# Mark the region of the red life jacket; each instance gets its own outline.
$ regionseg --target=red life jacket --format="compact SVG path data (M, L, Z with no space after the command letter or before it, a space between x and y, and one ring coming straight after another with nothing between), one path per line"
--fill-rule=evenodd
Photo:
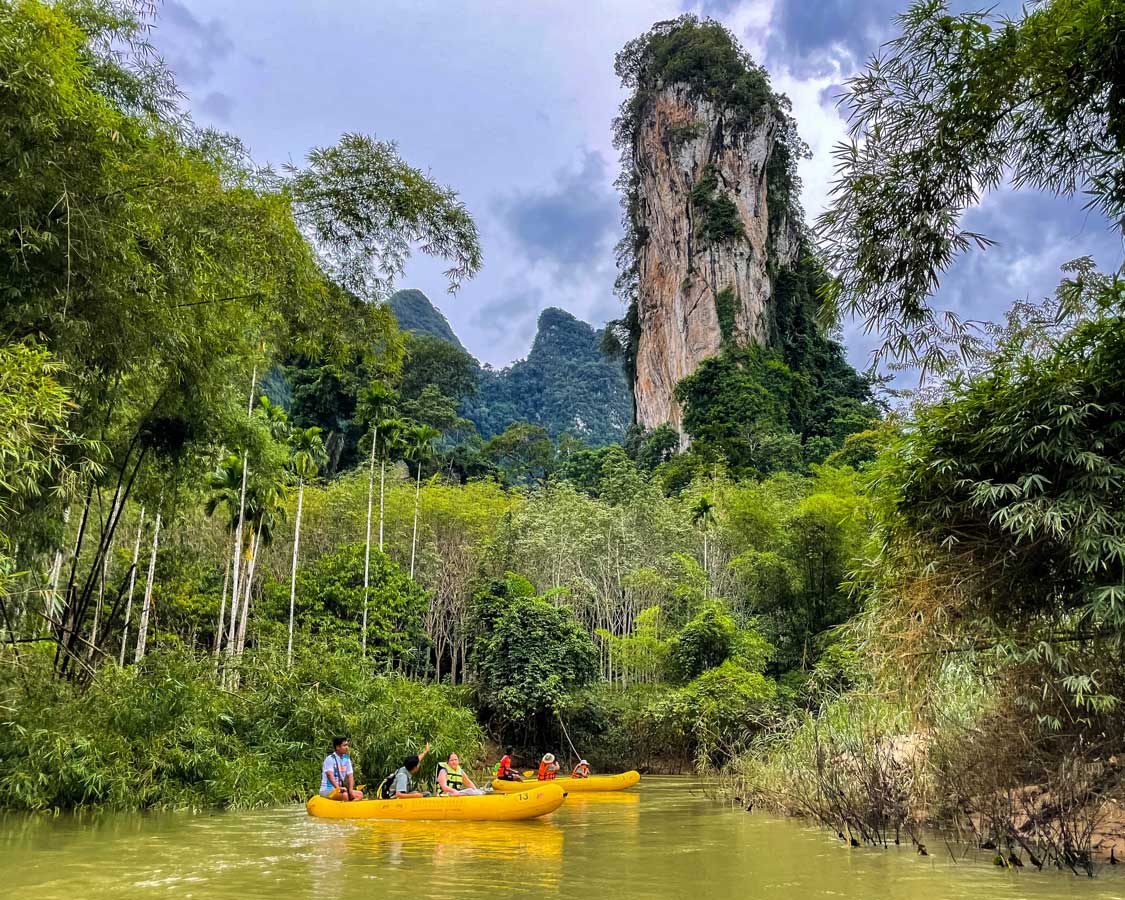
M571 778L584 778L589 777L590 773L589 765L586 765L579 764L574 767Z
M545 762L541 762L538 769L538 780L540 781L553 780L556 776L558 770L554 763L550 764ZM548 768L550 765L552 768Z
M509 755L505 755L500 761L498 766L496 778L500 779L507 779L511 773L511 758Z

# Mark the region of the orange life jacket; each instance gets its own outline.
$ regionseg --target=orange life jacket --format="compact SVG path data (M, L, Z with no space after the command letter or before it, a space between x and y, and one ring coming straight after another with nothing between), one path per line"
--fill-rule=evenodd
M577 778L587 778L590 774L590 770L588 765L577 764L572 771L572 777Z
M504 755L498 765L496 777L499 779L508 779L511 774L511 757L508 755Z
M540 762L538 770L538 781L553 780L556 776L558 769L557 765L553 763Z

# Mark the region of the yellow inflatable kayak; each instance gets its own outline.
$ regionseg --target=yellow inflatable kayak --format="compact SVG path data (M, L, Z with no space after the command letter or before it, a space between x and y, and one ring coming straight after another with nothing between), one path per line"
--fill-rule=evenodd
M509 793L526 790L529 785L558 785L568 792L579 793L617 791L625 790L637 785L642 777L636 770L612 775L595 775L582 779L567 777L561 777L545 782L533 781L515 782L494 779L491 783L494 789L499 792Z
M507 792L497 795L420 798L400 800L368 800L345 802L314 796L305 805L311 816L339 819L473 820L484 821L511 821L535 818L551 813L561 805L566 795L564 788L556 784L534 782L526 784L516 793Z

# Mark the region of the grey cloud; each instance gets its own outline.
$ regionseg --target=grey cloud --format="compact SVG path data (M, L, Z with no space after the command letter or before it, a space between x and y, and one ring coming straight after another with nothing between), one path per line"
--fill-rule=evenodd
M1014 300L1025 298L1035 299L1051 294L1061 278L1060 265L1082 255L1092 255L1103 269L1111 270L1121 263L1122 242L1101 215L1084 209L1079 198L1061 198L1042 193L1005 190L990 197L964 216L963 228L990 236L997 244L985 250L968 253L960 257L943 279L935 300L939 306L954 310L966 318L997 321Z
M553 185L543 189L523 192L501 200L495 206L503 223L532 260L546 259L565 266L593 264L604 254L608 236L617 228L619 215L618 198L608 184L606 159L599 153L587 151L577 169L559 171Z
M783 49L799 58L835 47L842 48L858 61L876 49L881 38L891 30L893 17L905 4L900 0L868 0L862 4L847 0L820 0L815 4L800 0L781 0L776 9L772 25Z
M699 8L706 16L722 16L730 13L740 6L743 0L701 0L697 3L691 2L685 3L685 8Z
M535 334L539 310L545 304L542 292L535 287L508 280L500 294L480 307L473 317L473 325L487 335L493 342L498 341L507 345L517 353L525 352Z
M878 51L881 45L899 32L895 17L910 6L910 0L816 0L779 0L775 8L767 46L767 63L784 67L801 77L813 77L832 73L837 65L847 72L856 70ZM995 15L1019 15L1022 0L1000 0L990 6ZM950 4L951 12L958 13L982 8L975 0L954 0Z
M823 89L819 92L818 99L821 106L833 106L841 103L847 94L847 85L834 83Z
M216 19L201 20L185 6L175 0L167 0L162 5L155 40L169 66L175 73L179 82L186 86L204 86L214 77L216 65L229 57L235 46L222 22Z
M218 120L226 122L231 121L234 104L233 98L224 92L216 91L211 91L200 100L197 105L199 110Z

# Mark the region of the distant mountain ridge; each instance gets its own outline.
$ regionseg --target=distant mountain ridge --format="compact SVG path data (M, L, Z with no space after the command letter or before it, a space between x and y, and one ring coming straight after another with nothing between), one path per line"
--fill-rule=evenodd
M547 308L540 314L536 336L527 357L499 370L481 365L477 396L465 399L460 413L474 423L485 440L502 432L515 421L526 421L542 426L554 437L569 432L595 447L622 441L632 418L632 399L622 366L600 352L602 333L563 309ZM465 350L445 318L420 290L399 291L389 302L401 328L414 333L435 336Z
M401 329L417 334L426 334L446 341L464 352L469 353L459 340L445 317L432 303L422 291L415 289L404 289L397 292L390 297L388 304Z

